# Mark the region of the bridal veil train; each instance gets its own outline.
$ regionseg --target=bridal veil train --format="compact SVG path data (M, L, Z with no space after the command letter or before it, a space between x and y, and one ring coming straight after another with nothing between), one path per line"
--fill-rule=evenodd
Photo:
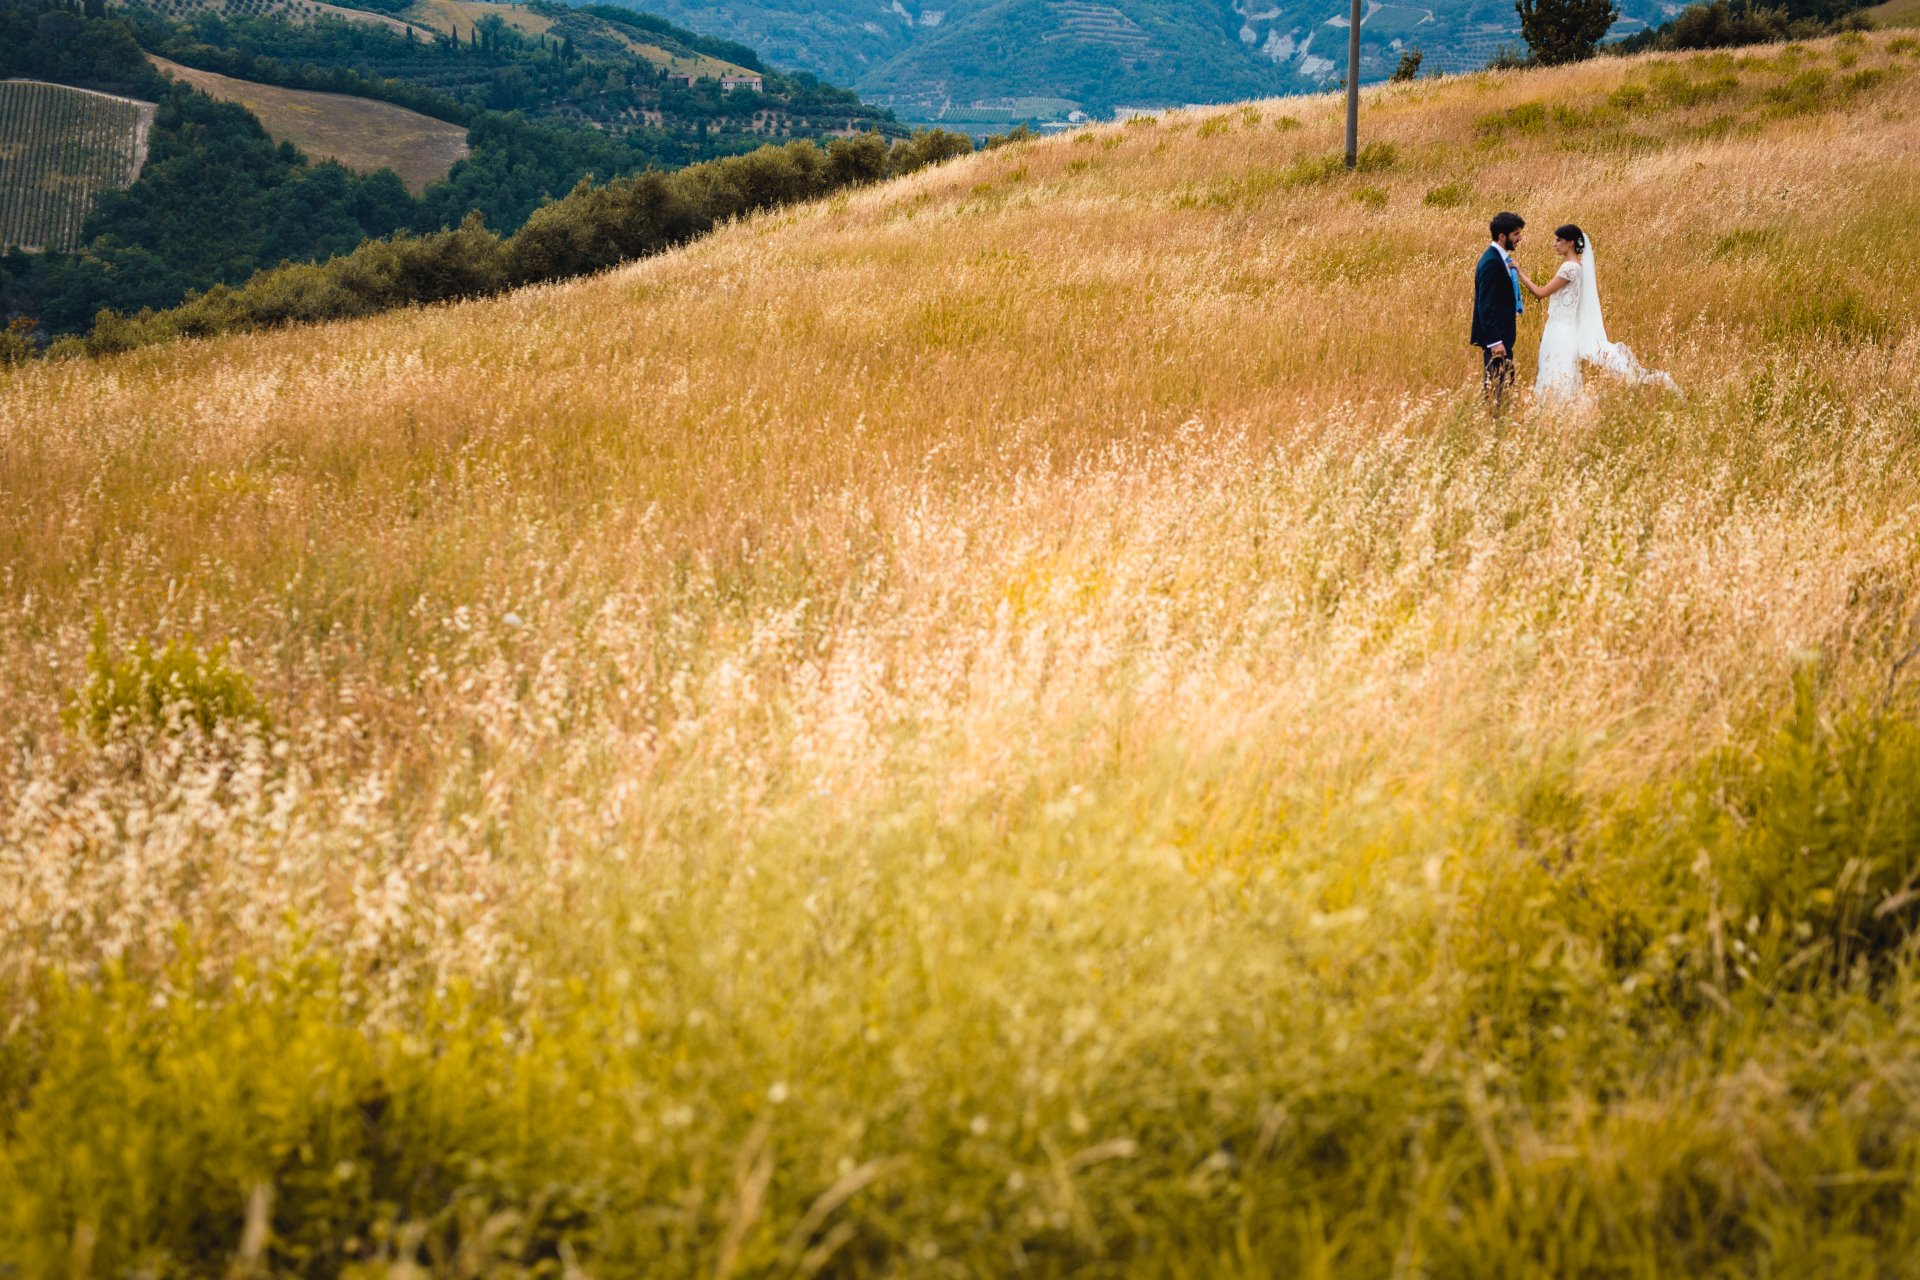
M1548 299L1548 319L1541 338L1536 391L1544 395L1577 396L1582 390L1582 364L1593 364L1633 384L1656 384L1677 393L1680 388L1667 373L1646 368L1625 344L1608 340L1598 288L1593 244L1589 236L1581 248L1579 262L1566 261L1557 273L1568 282Z

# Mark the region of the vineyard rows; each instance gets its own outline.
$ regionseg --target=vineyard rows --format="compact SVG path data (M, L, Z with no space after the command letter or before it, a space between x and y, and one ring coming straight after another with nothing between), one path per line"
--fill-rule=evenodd
M0 246L71 251L79 246L82 225L101 192L130 186L144 160L146 136L155 110L151 105L82 90L31 81L0 81Z

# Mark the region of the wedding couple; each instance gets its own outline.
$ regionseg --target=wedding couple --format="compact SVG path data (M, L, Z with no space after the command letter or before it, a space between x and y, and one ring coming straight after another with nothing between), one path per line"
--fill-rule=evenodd
M1526 223L1517 213L1500 212L1489 222L1492 241L1476 267L1471 343L1482 348L1486 388L1496 414L1513 379L1518 316L1524 312L1525 294L1547 301L1547 321L1542 334L1535 388L1540 396L1569 400L1579 397L1582 389L1581 363L1591 363L1635 383L1652 383L1678 392L1671 376L1644 368L1625 345L1608 341L1600 303L1592 244L1576 224L1556 227L1554 245L1562 264L1544 286L1534 283L1512 259Z

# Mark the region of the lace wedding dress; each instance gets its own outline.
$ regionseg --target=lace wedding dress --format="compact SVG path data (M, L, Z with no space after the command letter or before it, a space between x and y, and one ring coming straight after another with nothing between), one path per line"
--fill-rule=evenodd
M1645 368L1625 344L1608 341L1598 291L1592 242L1590 237L1578 262L1566 261L1555 275L1568 283L1549 297L1547 318L1539 351L1536 391L1543 396L1575 398L1583 391L1582 363L1591 363L1636 384L1650 383L1678 393L1678 387L1668 374Z

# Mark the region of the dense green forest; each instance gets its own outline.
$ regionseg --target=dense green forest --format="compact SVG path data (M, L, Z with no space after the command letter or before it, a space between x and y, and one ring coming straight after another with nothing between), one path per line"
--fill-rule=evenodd
M48 336L84 332L102 308L125 312L173 306L191 291L241 282L282 262L317 262L349 252L367 238L452 227L474 210L496 231L513 232L544 202L592 175L600 180L750 151L767 140L763 134L724 125L744 109L831 112L834 126L858 120L895 135L905 132L849 94L807 77L770 76L767 94L722 94L710 83L656 86L655 107L682 127L597 127L593 112L560 110L571 96L591 95L595 113L610 114L608 80L619 77L630 99L648 91L650 69L641 59L599 61L567 39L534 42L509 29L477 30L475 40L426 42L336 19L298 26L280 20L202 15L177 23L138 9L107 13L99 0L0 0L0 73L95 88L159 103L147 164L132 188L103 197L85 226L83 250L70 254L7 253L0 261L0 313L36 318ZM149 50L190 65L274 84L369 95L468 126L471 154L416 199L390 171L360 176L332 163L311 163L291 145L275 143L245 108L209 98L160 76L144 57ZM752 53L617 10L618 21L655 40L736 61Z

